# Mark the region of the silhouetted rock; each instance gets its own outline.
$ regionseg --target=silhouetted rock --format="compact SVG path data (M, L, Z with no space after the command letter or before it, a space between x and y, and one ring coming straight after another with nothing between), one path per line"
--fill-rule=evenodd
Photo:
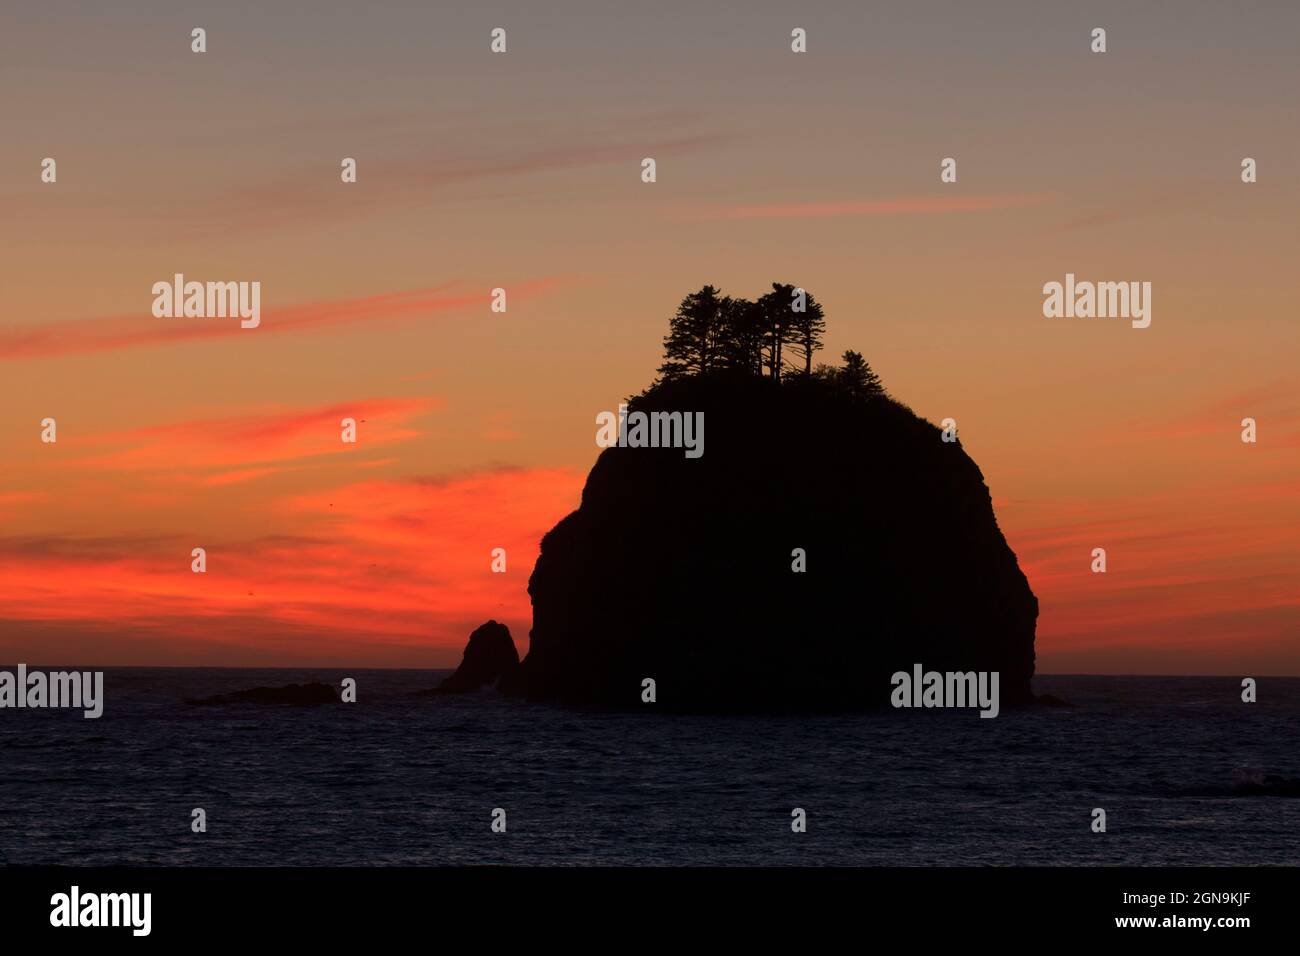
M201 705L219 705L246 702L250 703L307 706L338 702L341 696L332 686L318 682L302 684L291 684L280 687L260 687L202 698L189 698L184 701L188 704Z
M1246 796L1267 796L1300 797L1300 778L1285 778L1279 775L1266 774L1254 769L1239 768L1234 770L1232 791L1235 795Z
M534 614L530 653L501 689L535 699L640 708L643 678L656 680L658 709L696 710L858 709L888 705L892 674L922 664L927 671L999 671L1002 706L1031 704L1037 601L998 527L982 474L958 443L944 443L939 429L888 397L854 398L824 382L694 377L667 383L632 401L632 411L705 412L704 456L687 460L682 449L608 448L601 453L584 487L581 505L546 534L529 585ZM792 549L806 551L807 572L792 572Z
M464 652L462 662L455 672L436 688L422 693L447 694L471 692L498 681L502 676L519 665L518 653L507 626L490 619L472 632Z

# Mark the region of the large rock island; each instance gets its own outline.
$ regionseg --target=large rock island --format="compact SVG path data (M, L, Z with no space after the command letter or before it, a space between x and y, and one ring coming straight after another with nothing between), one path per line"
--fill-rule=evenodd
M600 454L586 482L580 506L546 534L528 587L534 609L530 652L502 681L502 690L537 700L638 708L645 677L655 680L658 708L693 711L863 710L887 705L895 671L999 671L1003 707L1031 702L1037 601L997 523L981 471L958 442L943 442L940 430L879 390L844 387L844 373L826 370L780 381L756 375L687 376L664 382L631 401L631 411L705 413L704 454L690 459L681 448L609 447ZM797 548L805 555L806 570L797 571Z

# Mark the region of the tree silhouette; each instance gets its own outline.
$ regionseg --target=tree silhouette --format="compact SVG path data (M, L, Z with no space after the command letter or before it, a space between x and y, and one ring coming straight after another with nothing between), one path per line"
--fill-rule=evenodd
M824 346L825 318L822 306L801 288L788 284L772 283L772 290L755 301L723 296L719 289L709 284L684 297L670 323L660 375L662 382L719 372L761 377L765 374L779 385L786 362L808 377L861 398L884 394L883 384L860 353L850 350L843 353L844 366L836 367L820 364L814 369L813 354Z
M878 376L859 352L848 350L843 353L844 365L838 372L839 382L845 390L856 397L864 398L884 393L884 388Z
M789 340L796 358L802 357L803 374L811 375L813 354L823 347L822 336L825 330L825 321L823 309L810 294L794 286L774 284L774 294L784 294L790 310L788 320Z
M697 292L689 294L683 299L670 323L670 330L664 341L665 347L664 362L658 371L664 380L671 380L694 374L707 374L717 366L722 350L723 322L728 300L720 296L718 289L707 284Z
M762 311L757 303L746 299L728 298L723 309L722 335L720 345L720 363L729 369L749 375L761 375L764 363L763 354L765 335Z
M773 283L773 291L762 296L756 303L762 337L763 361L772 380L779 382L781 376L784 345L791 341L792 329L792 319L790 291L794 288Z

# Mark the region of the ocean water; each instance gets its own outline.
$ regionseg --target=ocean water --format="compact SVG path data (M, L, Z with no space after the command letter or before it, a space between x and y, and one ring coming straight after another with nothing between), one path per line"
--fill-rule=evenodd
M411 695L446 676L440 671L107 669L105 715L86 721L78 711L0 710L0 863L258 865L447 864L777 865L1300 864L1300 799L1238 795L1231 786L1238 768L1300 778L1300 679L1261 679L1259 704L1242 704L1233 678L1038 677L1034 690L1062 696L1076 708L1007 712L990 721L971 711L905 711L845 716L703 717L579 711L502 699L491 693L438 699ZM358 679L359 703L307 709L259 706L192 707L182 698L317 679L337 685L345 675ZM1108 833L1090 832L1092 808L1106 809ZM206 810L207 833L191 833L191 809ZM791 810L807 811L808 832L791 833ZM492 810L506 810L506 833L490 831Z

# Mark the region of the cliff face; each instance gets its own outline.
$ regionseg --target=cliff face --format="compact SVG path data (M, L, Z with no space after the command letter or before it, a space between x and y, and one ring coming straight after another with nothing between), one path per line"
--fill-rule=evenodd
M546 535L529 586L534 614L530 654L503 682L503 689L536 699L616 706L640 706L642 679L654 678L660 708L690 710L856 709L887 704L892 673L921 664L928 670L999 670L1003 706L1031 701L1037 601L998 527L980 470L957 443L942 443L939 429L888 398L855 399L815 381L774 386L761 378L722 382L697 378L663 385L632 404L633 410L705 412L705 453L689 460L681 449L606 448L587 479L580 506ZM796 547L806 552L806 572L792 571Z

